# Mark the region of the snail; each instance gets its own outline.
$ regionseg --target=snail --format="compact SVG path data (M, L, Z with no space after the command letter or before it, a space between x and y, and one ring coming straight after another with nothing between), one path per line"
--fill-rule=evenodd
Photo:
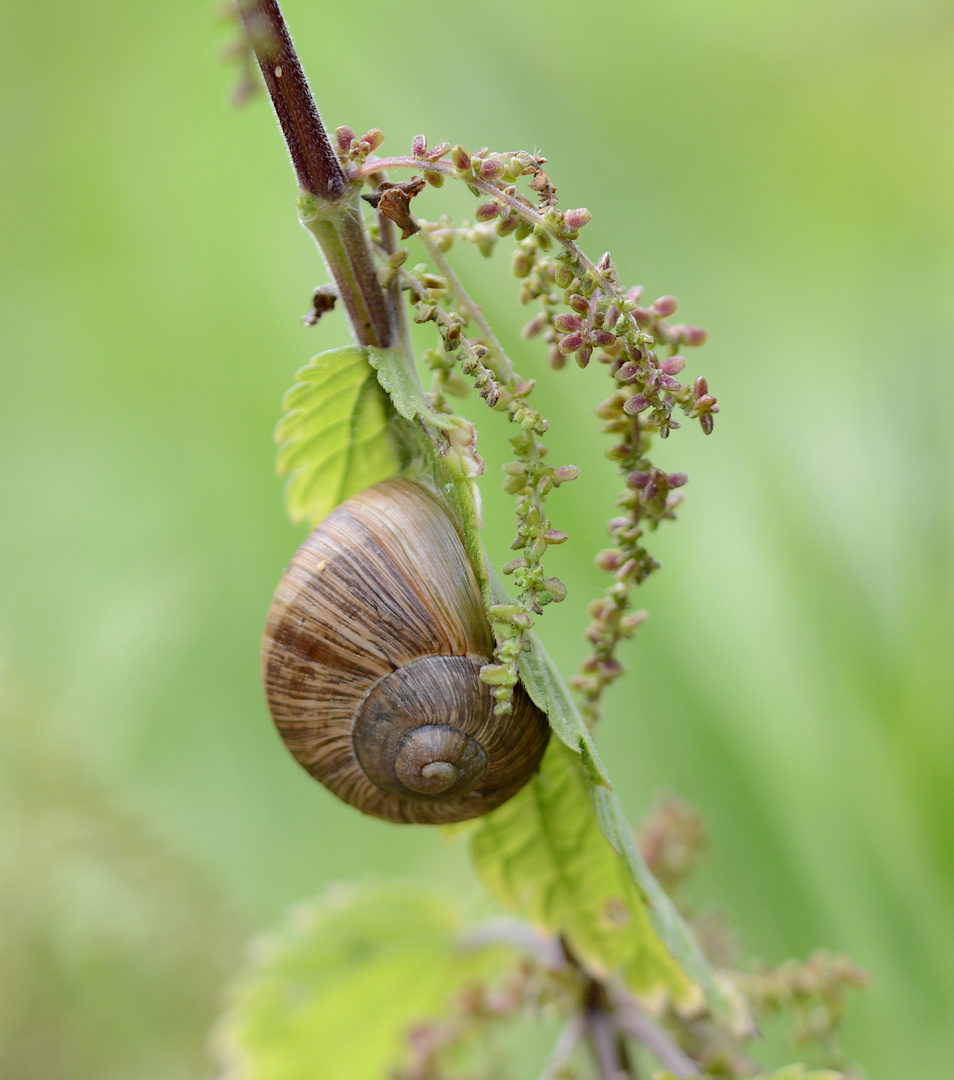
M368 814L396 822L447 823L480 816L507 800L527 782L538 766L550 735L547 720L518 683L510 715L495 717L491 688L479 679L479 670L492 657L493 637L474 573L458 532L442 501L420 484L399 478L378 483L344 502L320 523L299 549L280 582L269 612L263 643L262 668L268 706L282 739L301 765L339 797Z

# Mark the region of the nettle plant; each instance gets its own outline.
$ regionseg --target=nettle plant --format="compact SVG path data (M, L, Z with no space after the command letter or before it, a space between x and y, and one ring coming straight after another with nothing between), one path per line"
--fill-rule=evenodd
M488 892L511 914L468 924L453 901L411 885L340 887L295 911L284 928L263 941L236 983L214 1039L222 1075L247 1080L481 1078L765 1077L754 1043L766 1018L782 1013L819 1072L795 1064L770 1074L778 1080L856 1075L834 1043L847 989L865 981L851 961L822 952L775 969L734 960L730 934L710 916L695 916L680 891L706 846L701 818L678 799L665 798L634 835L592 742L606 687L626 673L618 652L645 617L633 608L634 591L658 566L644 542L660 523L672 519L687 477L655 466L652 447L689 419L711 434L718 405L703 376L686 379L683 351L704 344L704 330L674 321L674 297L643 304L641 288L622 285L609 252L593 262L578 243L591 214L584 208L562 209L540 155L414 142L407 155L381 157L382 132L325 131L276 2L244 0L239 5L248 56L258 60L297 174L299 218L318 243L334 283L316 289L310 323L341 302L354 342L314 358L297 376L277 430L291 516L316 527L283 577L269 617L262 662L270 708L287 745L306 768L348 802L392 822L456 823ZM522 337L541 344L550 379L569 361L594 369L594 399L622 490L607 527L612 544L596 557L610 584L589 606L588 653L567 687L533 632L538 620L567 590L546 568L548 550L569 538L549 516L548 495L579 473L547 452L560 437L534 405L535 380L522 374L451 265L452 249L470 242L489 257L508 244L521 302L532 311ZM452 400L473 391L511 422L503 488L515 499L516 536L504 557L484 550L478 478L484 473L475 425L454 413ZM472 221L420 220L413 201L426 186L461 182L476 198ZM410 321L434 327L433 345L415 357ZM549 1033L553 1042L532 1065L527 1051Z

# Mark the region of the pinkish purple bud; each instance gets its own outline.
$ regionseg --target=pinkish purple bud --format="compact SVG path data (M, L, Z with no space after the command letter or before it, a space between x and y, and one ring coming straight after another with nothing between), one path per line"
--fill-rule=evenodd
M593 351L592 346L586 345L578 351L576 355L576 360L579 367L584 368L588 365Z
M672 315L677 309L677 299L673 296L669 295L665 295L660 297L653 303L652 308L658 317L667 317Z
M348 154L351 144L355 139L355 135L352 129L347 126L342 126L335 129L336 141L339 149L342 154Z
M581 348L585 342L582 333L577 332L568 334L559 340L559 348L562 354L569 354L574 352Z
M548 544L561 544L567 541L569 538L568 534L562 531L553 529L549 529L544 534L544 538Z
M505 172L503 163L497 157L492 157L480 163L479 170L479 174L481 178L487 181L492 181L498 179Z
M604 598L597 598L590 601L587 607L588 613L592 619L603 620L612 614L614 605L608 600Z
M693 393L696 398L702 397L708 393L708 387L706 378L704 376L700 376L695 380Z
M426 137L422 134L417 134L412 141L412 153L414 157L419 158L423 157L426 151Z
M654 317L652 312L648 309L638 306L633 309L633 315L637 323L641 327L647 327L651 325Z
M625 401L622 409L629 415L635 415L642 412L649 406L649 402L643 393L639 393Z
M568 302L571 308L578 313L584 315L589 312L589 299L577 293L571 295Z
M670 488L678 488L683 486L687 483L689 478L687 473L683 472L676 472L668 475L667 480Z
M470 155L463 146L458 144L453 148L452 155L452 160L456 168L460 171L470 171L472 160Z
M597 265L597 269L602 273L608 272L612 267L611 253L607 250L601 257Z
M591 220L592 216L591 212L585 208L575 208L567 211L565 215L565 223L569 229L576 231L582 228Z
M572 481L578 478L580 474L579 467L572 465L566 465L554 469L553 478L555 484L559 485L560 483Z
M384 142L384 135L380 128L372 128L362 136L360 141L368 145L371 151L376 150Z
M630 524L630 520L626 517L619 516L610 519L607 524L607 532L612 536L624 529Z
M554 320L554 327L563 333L571 333L579 330L582 325L582 321L579 315L567 313L560 313Z
M620 382L627 383L635 380L642 370L639 365L631 361L628 361L620 367L616 373L616 379Z
M526 324L521 332L521 336L526 339L530 339L538 335L546 324L546 316L541 313L532 319Z
M668 375L676 375L685 367L685 358L678 354L670 357L663 361L661 365L661 370Z
M640 285L631 288L626 293L624 298L635 304L639 301L644 290L644 286Z
M708 435L712 433L714 425L714 421L711 413L707 412L699 417L700 424L705 434Z
M605 325L612 327L614 327L619 318L619 308L613 303L608 309L605 316Z
M650 474L644 471L635 471L628 474L626 480L627 486L638 490L645 489L650 480Z
M684 333L686 344L695 347L701 346L706 342L708 335L707 331L703 328L689 325L684 328Z
M546 577L543 581L545 588L549 591L552 601L556 603L562 602L567 597L567 589L564 583L558 577Z
M616 658L610 657L599 661L598 666L603 675L608 678L616 678L623 674L624 670L622 665Z
M615 549L606 549L598 553L595 560L597 568L606 572L615 572L621 564L622 558L621 550Z
M644 610L633 612L624 615L620 620L620 627L627 632L634 631L648 619L648 613Z
M475 212L475 216L477 220L482 222L491 220L499 215L501 211L500 205L495 202L488 202L478 206Z
M604 348L613 345L616 341L616 336L612 333L603 329L592 329L589 334L589 339L593 344Z
M450 145L445 141L440 143L431 150L426 153L427 160L434 162L438 161L450 149Z
M623 582L634 577L638 569L637 563L635 559L628 559L616 573L617 580Z
M661 387L670 391L675 392L682 388L678 380L672 376L660 371L657 376L657 384Z

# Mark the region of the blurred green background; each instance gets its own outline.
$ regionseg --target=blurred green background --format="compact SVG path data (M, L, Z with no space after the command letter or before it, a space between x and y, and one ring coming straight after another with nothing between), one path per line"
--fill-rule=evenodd
M664 464L691 472L682 519L656 539L665 567L642 597L651 614L599 736L603 753L633 819L666 787L699 805L710 823L713 850L694 890L698 903L720 907L737 928L743 951L775 962L822 945L848 951L874 978L851 1008L845 1044L876 1079L947 1074L954 1054L954 382L954 10L946 0L811 0L547 4L287 0L286 11L327 123L385 130L385 152L407 152L412 137L543 151L565 206L589 206L588 251L613 250L623 279L680 297L680 316L709 328L710 345L689 357L724 405L712 439L689 427L665 447ZM449 887L468 874L465 854L436 831L386 826L341 806L297 768L273 735L258 685L258 638L273 587L301 535L284 518L270 439L282 393L311 354L347 341L340 314L307 331L299 322L324 267L294 215L294 182L266 99L237 112L227 101L237 74L220 60L232 32L209 3L0 2L0 85L0 448L0 1073L8 1080L207 1076L206 1033L248 937L333 879L406 875ZM616 489L589 406L608 391L603 371L569 369L541 386L555 458L585 470L552 504L574 542L553 554L571 595L541 626L550 649L569 674L581 658L584 603L604 586L592 563ZM540 357L514 337L528 314L514 307L508 255L489 265L468 251L462 266L530 374L546 375ZM507 434L494 416L484 425L491 541L510 528L489 441ZM428 191L417 210L439 215L442 192Z

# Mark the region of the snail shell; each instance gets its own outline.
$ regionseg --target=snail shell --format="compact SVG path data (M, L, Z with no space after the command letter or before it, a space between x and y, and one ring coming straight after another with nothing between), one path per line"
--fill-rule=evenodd
M268 617L263 644L263 676L269 708L282 738L299 763L340 798L369 814L397 822L446 823L482 815L510 798L535 772L550 736L547 719L517 684L510 715L494 717L495 698L477 674L492 656L493 639L477 583L459 535L443 504L420 484L394 478L371 487L343 503L318 526L299 549L278 586Z

